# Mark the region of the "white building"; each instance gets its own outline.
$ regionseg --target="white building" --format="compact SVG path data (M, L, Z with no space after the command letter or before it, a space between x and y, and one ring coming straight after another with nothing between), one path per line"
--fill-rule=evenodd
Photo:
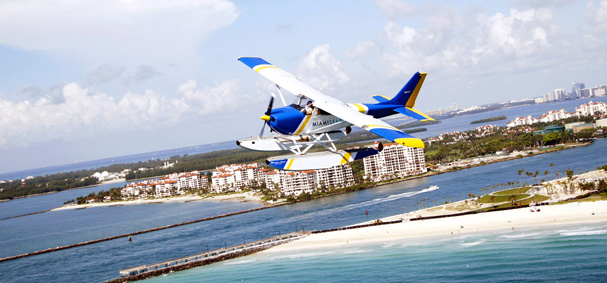
M560 111L556 111L552 110L544 114L539 118L539 122L551 122L559 120L562 120L574 116L563 109L558 110Z
M324 189L341 188L355 184L352 169L350 164L346 164L330 167L331 168L302 171L291 171L260 169L258 172L260 182L265 182L267 188L282 192L285 196L294 195L299 195L304 192L310 193L318 189Z
M536 118L534 118L530 115L526 116L528 117L515 117L515 119L507 123L506 125L508 128L513 127L524 125L529 125L534 124L539 122L540 121Z
M419 148L406 147L395 143L385 145L382 151L375 155L364 158L364 165L365 175L375 181L383 180L423 173L427 171L423 149Z
M607 104L602 102L594 102L590 101L589 103L583 104L578 107L576 107L576 115L581 116L593 116L600 113L607 114Z
M597 86L591 89L591 96L597 97L600 96L606 96L607 94L607 86L605 85L600 85L602 86Z
M315 178L316 172L313 170L306 171L280 171L281 179L282 182L281 191L284 195L288 196L293 195L297 196L305 192L308 193L312 193L315 189Z
M265 180L260 178L259 170L261 169L258 164L232 164L230 165L224 165L215 169L212 173L212 190L216 192L223 192L233 190L239 191L242 188L254 185L258 185Z
M161 179L153 180L147 180L131 183L127 185L120 191L123 198L137 198L160 197L165 197L180 194L185 194L188 189L197 189L206 188L208 185L208 181L206 176L197 171L193 171L188 173L175 173L167 175Z
M350 164L345 164L323 169L317 169L316 172L315 181L316 187L321 188L340 188L353 185L354 181L353 173Z

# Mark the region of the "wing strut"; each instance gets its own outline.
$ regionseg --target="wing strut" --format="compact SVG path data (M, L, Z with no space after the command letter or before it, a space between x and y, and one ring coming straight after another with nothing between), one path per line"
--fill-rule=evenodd
M282 101L284 106L287 106L287 104L285 100L284 96L279 85L277 84L275 84L278 90L278 92Z

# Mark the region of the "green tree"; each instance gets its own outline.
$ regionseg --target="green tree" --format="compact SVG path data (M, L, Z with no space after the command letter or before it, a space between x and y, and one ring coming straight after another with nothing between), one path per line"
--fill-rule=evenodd
M554 132L544 135L543 140L544 145L552 145L557 144L561 142L561 133L559 132Z

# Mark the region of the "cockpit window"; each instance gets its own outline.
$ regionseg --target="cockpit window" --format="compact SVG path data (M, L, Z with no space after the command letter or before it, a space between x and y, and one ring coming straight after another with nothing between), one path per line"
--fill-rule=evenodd
M301 111L304 107L299 105L295 103L294 103L290 105L292 107L299 111Z

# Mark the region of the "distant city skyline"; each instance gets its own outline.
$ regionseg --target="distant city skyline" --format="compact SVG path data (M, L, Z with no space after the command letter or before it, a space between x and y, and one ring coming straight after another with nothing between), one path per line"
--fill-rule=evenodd
M415 106L420 109L437 109L456 102L461 107L539 96L555 88L571 89L571 82L583 82L589 87L605 84L607 55L604 50L607 40L607 1L445 1L400 1L396 0L315 2L198 0L169 2L153 1L53 2L35 1L5 1L0 3L0 123L0 173L218 142L257 135L262 124L258 118L267 105L273 86L237 62L239 56L259 56L288 71L325 93L347 102L372 102L371 95L393 96L416 70L429 73Z

